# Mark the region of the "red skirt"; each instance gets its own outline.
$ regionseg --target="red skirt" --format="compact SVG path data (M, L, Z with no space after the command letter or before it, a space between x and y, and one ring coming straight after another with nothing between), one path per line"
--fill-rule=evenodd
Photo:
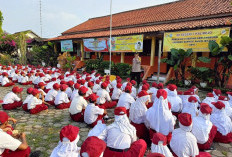
M7 87L15 85L15 83L11 82L10 82L6 84L2 87Z
M217 127L214 125L213 125L209 134L209 137L207 142L203 144L199 144L198 142L198 146L199 150L206 150L210 148L216 135L217 131Z
M97 123L99 120L102 121L103 124L105 124L105 121L103 119L104 115L98 115L97 119L96 120L96 121L91 124L88 125L93 128L93 127L97 125Z
M8 104L3 104L2 106L4 110L10 110L15 109L22 106L23 102L21 101L17 102L16 100L14 103Z
M9 150L5 150L1 156L4 157L29 157L30 155L31 150L30 147L26 147L28 148L24 150L19 150L13 151Z
M172 132L171 132L167 135L166 136L167 140L167 144L171 144L170 143L172 136ZM152 140L154 132L155 134L156 132L156 131L152 129L149 129L150 139Z
M48 103L53 106L55 106L55 105L54 101L45 101Z
M118 104L117 103L116 101L111 101L113 102L106 102L103 104L97 104L100 106L104 106L106 108L104 109L109 109L114 107Z
M140 124L137 124L131 121L131 123L136 129L136 134L139 139L141 139L145 140L147 144L150 143L149 132L149 131L145 125L144 123Z
M18 83L18 80L13 80L14 83Z
M195 156L196 157L211 157L211 154L206 152L199 152L199 155ZM174 157L178 157L173 151L172 153Z
M19 83L22 85L29 85L29 82L24 82L26 83Z
M63 103L58 105L55 105L55 108L58 109L65 109L70 107L71 102L67 103Z
M144 157L145 152L147 148L147 145L145 141L141 139L137 141L136 141L131 144L131 146L128 151L119 152L113 151L112 151L107 147L105 150L103 157Z
M84 122L84 114L85 110L82 110L82 112L72 115L70 113L70 116L73 121L80 122Z
M27 104L23 104L22 107L24 111L28 112L28 108L27 105L29 104L25 103Z
M36 105L36 107L30 110L29 109L30 114L36 114L44 110L47 110L49 108L44 104L40 104L42 105Z
M214 139L215 142L226 143L228 143L232 142L232 132L231 132L226 135L225 136L221 134L221 133L217 131L216 135Z
M47 93L52 89L44 89L44 92Z

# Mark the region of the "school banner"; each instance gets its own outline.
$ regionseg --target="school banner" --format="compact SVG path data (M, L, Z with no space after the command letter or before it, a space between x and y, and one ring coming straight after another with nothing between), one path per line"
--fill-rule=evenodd
M92 38L88 39L83 39L84 45L84 51L87 52L108 52L108 48L107 41L108 43L108 38Z
M229 36L230 34L230 28L217 28L215 29L205 29L195 30L176 32L170 32L164 33L164 39L163 52L169 52L172 48L181 49L179 48L186 49L192 48L194 52L209 52L208 44L210 40L216 41L219 45L222 36ZM224 51L227 51L225 47Z
M72 40L64 40L62 41L61 42L61 52L72 52L73 50L73 45Z
M112 37L112 52L143 52L143 35L134 35L132 36L124 36L116 37Z

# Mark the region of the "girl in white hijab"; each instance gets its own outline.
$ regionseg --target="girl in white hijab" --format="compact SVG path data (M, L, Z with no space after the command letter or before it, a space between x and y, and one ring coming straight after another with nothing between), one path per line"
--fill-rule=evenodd
M232 92L227 92L229 100L228 102L229 102L231 108L232 106Z
M163 89L159 89L156 96L157 98L152 107L149 109L148 110L146 114L146 119L147 119L150 130L150 137L152 140L153 135L155 132L159 132L166 136L167 136L168 143L170 142L171 138L171 134L174 129L175 121L174 117L172 115L171 111L169 110L167 96L167 92Z
M167 98L168 100L171 104L171 110L173 113L177 113L181 112L183 106L182 104L182 100L177 94L177 86L172 84L168 86L169 91L168 94ZM178 114L173 114L176 115Z
M198 114L198 108L197 110L198 105L198 101L196 97L195 96L191 96L188 98L188 102L184 105L183 111L182 109L182 113L187 113L191 114L192 117L196 117Z
M216 102L217 101L214 97L213 93L208 93L206 97L202 102L202 103L206 103L207 104L212 108L213 104L212 106L212 102Z
M231 109L230 105L228 101L228 98L225 96L219 96L218 99L218 101L223 102L225 106L225 110L227 115L232 119L232 107Z
M78 140L79 142L80 137L78 133L79 133L79 128L71 125L69 125L64 127L63 127L60 132L60 140L57 146L53 151L50 157L78 157L79 155L80 149L81 148L77 147Z
M232 124L231 120L228 115L227 115L225 110L225 106L223 102L217 101L219 102L213 103L213 112L210 119L213 124L217 127L217 133L214 140L215 142L228 143L232 142Z

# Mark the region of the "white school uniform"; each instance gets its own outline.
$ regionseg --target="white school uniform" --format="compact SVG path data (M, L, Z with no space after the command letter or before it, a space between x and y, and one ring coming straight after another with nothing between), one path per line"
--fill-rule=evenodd
M11 92L7 94L3 99L3 104L10 104L15 102L15 101L19 102L21 99L13 92Z
M58 105L64 103L69 103L70 102L67 95L64 91L59 91L55 98L55 102L54 100L55 105Z
M124 107L128 110L130 108L131 104L135 102L134 98L128 93L124 93L126 92L122 93L120 97L119 96L119 100L117 106L118 107Z
M112 96L111 95L112 100L118 100L121 94L123 93L122 90L116 87L115 87L113 91Z
M74 98L79 96L79 90L78 89L74 89L74 91L73 91L70 99L73 100Z
M28 110L33 109L37 106L35 105L41 105L42 104L42 100L37 98L34 96L28 101L27 108L28 106Z
M88 104L86 100L85 100L83 96L77 96L79 97L75 97L72 101L69 109L70 114L72 115L82 112L83 108L84 110Z
M68 96L70 98L72 94L72 90L69 86L65 92Z
M2 82L2 86L3 86L10 82L8 78L7 77L3 77L1 84Z
M97 91L101 89L99 84L94 83L96 84L93 86L93 90L92 88L93 93L97 93Z
M86 93L86 97L90 96L93 92L92 92L91 88L88 87L88 91Z
M132 91L131 95L135 100L137 97L137 91L135 87L133 85L132 87Z
M98 115L103 115L104 113L104 109L102 109L97 106L94 105L96 104L91 103L89 104L88 104L85 110L84 117L84 119L85 123L90 124L94 123L97 119L98 117Z
M29 101L33 96L32 94L29 94L24 101L23 104L27 104Z
M24 76L26 77L22 76L21 79L21 83L27 83L29 81L28 76Z
M54 101L56 96L58 93L58 91L53 89L49 90L49 91L45 96L45 101Z
M100 89L99 91L98 89L97 96L99 96L97 99L97 104L103 104L107 101L111 101L111 99L109 93L104 89Z
M18 147L23 143L18 140L14 138L5 132L1 129L0 130L0 140L1 138L0 143L0 157L1 155L5 150L6 149L10 149L8 150L14 151L18 149Z

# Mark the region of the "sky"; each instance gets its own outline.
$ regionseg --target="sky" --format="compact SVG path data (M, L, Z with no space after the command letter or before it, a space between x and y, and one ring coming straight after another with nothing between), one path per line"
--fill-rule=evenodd
M42 34L42 38L50 38L58 36L66 30L86 21L90 18L108 15L110 14L110 0L41 0ZM0 10L2 11L4 19L3 24L3 29L9 33L13 33L26 30L32 30L41 37L40 16L40 0L0 0ZM112 0L112 13L116 13L124 11L136 9L155 5L176 1L174 0Z

